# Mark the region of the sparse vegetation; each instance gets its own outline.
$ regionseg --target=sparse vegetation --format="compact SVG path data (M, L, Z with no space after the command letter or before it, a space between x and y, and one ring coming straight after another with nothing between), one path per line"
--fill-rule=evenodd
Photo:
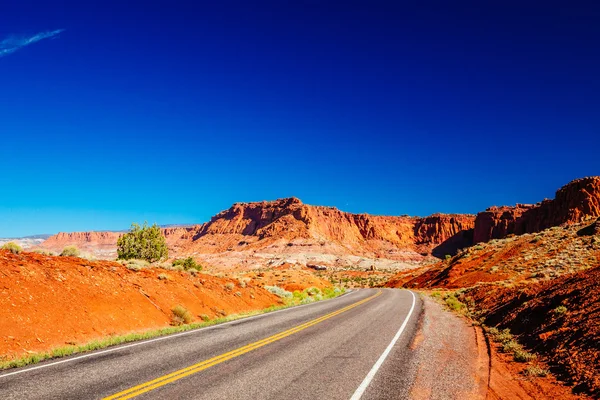
M536 377L544 377L548 375L549 375L549 371L537 365L530 365L524 370L524 374L527 376Z
M192 257L188 257L184 259L177 259L173 261L172 266L175 267L179 266L183 267L184 270L193 270L200 271L202 270L202 266L195 261Z
M66 246L61 253L60 256L67 257L78 257L80 256L80 252L78 248L75 246Z
M445 304L452 310L458 312L464 312L466 307L464 303L463 303L455 297L455 294L449 294L444 297Z
M184 307L179 304L172 309L172 313L171 324L175 326L186 324L190 324L193 320L192 314Z
M48 256L52 256L57 255L53 252L48 250L40 249L35 249L31 251L34 252L34 253Z
M264 286L264 290L265 289L274 294L284 299L287 298L292 298L293 296L294 295L290 292L285 290L284 289L277 286Z
M508 353L512 353L514 360L518 362L528 362L533 360L537 358L536 355L526 351L514 338L514 337L508 328L501 331L496 328L492 327L490 328L486 328L487 333L488 333L493 341L501 344L503 352Z
M520 362L528 362L536 359L537 357L536 355L526 351L525 350L521 348L522 349L517 349L513 351L513 357L515 361Z
M233 290L235 286L232 282L229 282L225 284L225 289L229 290L227 291L231 291Z
M0 360L0 370L22 367L40 362L46 360L78 354L136 341L143 340L196 329L232 321L256 315L272 312L286 308L295 304L291 303L281 305L273 306L263 309L225 316L227 314L222 310L216 310L215 312L223 317L212 319L206 314L201 314L199 317L203 322L193 322L191 314L188 316L190 322L185 323L186 308L182 307L176 311L172 311L174 316L176 312L182 315L176 319L183 318L183 324L153 330L149 330L145 332L113 336L79 345L75 344L56 348L46 352L41 352L10 360ZM336 288L334 289L328 288L323 291L326 298L334 297L346 292L342 289Z
M7 250L13 253L14 254L20 254L23 250L23 248L21 246L14 242L7 242L9 243L5 243L2 247L3 250Z
M145 268L149 267L150 263L144 260L132 259L128 260L122 260L121 263L122 264L128 269L134 271L139 271Z
M565 314L567 311L567 307L566 307L562 305L557 307L553 310L553 313L558 316Z
M135 223L131 225L130 231L120 237L117 242L117 247L118 259L122 260L137 259L145 260L151 263L168 258L168 251L165 239L159 227L155 224L149 227L146 222L141 226Z
M168 275L160 273L157 277L160 280L167 280L169 279Z

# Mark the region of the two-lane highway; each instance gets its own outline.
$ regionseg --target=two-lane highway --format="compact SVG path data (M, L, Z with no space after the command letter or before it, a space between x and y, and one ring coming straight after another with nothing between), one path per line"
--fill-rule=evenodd
M411 353L407 348L416 330L416 324L421 308L420 300L410 290L371 289L359 291L331 300L294 308L189 332L126 345L10 371L0 374L0 399L92 399L97 398L120 399L136 398L169 399L279 399L293 398L366 399L407 398L416 372L409 361Z

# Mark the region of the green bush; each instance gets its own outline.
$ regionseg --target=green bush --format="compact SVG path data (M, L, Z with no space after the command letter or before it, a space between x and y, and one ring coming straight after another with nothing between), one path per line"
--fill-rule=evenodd
M531 365L533 366L529 366L525 369L524 374L528 376L539 377L544 377L548 375L549 371L548 370L536 365Z
M492 339L496 342L502 343L507 342L513 340L513 336L508 328L501 331L500 331L496 328L491 328L487 331L492 335Z
M461 302L453 295L450 295L445 298L446 305L452 310L455 311L461 311L465 308L465 304Z
M79 257L80 253L79 249L75 246L66 246L61 253L60 256L67 257Z
M567 307L561 305L561 306L556 307L553 311L554 314L559 316L565 314L567 311Z
M530 353L522 349L518 349L513 352L513 357L516 362L527 362L537 359L536 355Z
M2 249L7 250L13 253L14 254L18 254L22 252L23 250L23 248L21 246L14 242L7 242L9 243L5 243L2 247Z
M293 296L292 292L287 291L284 289L277 286L264 286L264 290L265 289L274 294L282 298L292 298Z
M193 319L192 314L184 307L180 305L176 305L172 310L172 320L171 318L172 325L177 326L191 323Z
M202 266L195 261L192 257L187 257L189 258L181 259L177 259L172 262L173 267L181 266L186 270L193 270L200 271L202 270Z
M511 353L522 350L522 346L514 340L510 340L503 343L502 351L506 353Z
M138 259L145 260L151 263L168 258L168 251L165 239L159 227L155 224L150 226L145 222L143 226L133 223L129 232L118 238L117 246L118 259Z

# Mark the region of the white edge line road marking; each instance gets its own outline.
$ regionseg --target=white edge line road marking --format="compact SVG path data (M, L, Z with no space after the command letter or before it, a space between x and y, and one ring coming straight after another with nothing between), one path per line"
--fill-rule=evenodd
M407 325L408 321L412 314L414 310L416 301L414 293L411 291L408 292L412 294L412 305L408 314L398 331L390 343L379 358L365 378L360 385L356 390L350 400L359 400L362 396L368 387L374 377L385 360L400 337Z
M154 342L165 340L209 330L243 321L247 321L279 313L312 305L321 304L328 300L295 306L284 309L239 319L202 328L199 328L175 334L168 335L120 346L75 357L55 362L32 367L4 374L0 374L0 379L10 376L35 370L49 367L86 358L117 351ZM329 300L339 299L339 298L346 297L359 292L357 289L350 292Z

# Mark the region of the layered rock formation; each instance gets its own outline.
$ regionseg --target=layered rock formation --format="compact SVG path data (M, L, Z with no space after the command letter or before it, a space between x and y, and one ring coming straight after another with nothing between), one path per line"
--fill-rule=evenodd
M474 242L477 243L505 237L510 234L518 234L538 232L547 228L564 224L580 222L587 218L600 216L600 177L589 177L575 180L564 186L556 192L555 200L546 200L534 205L525 205L519 204L514 207L492 207L478 214L475 221Z
M474 215L450 215L438 214L423 218L415 217L374 216L366 214L353 214L344 212L332 207L312 206L304 204L297 198L287 198L269 202L239 203L216 215L206 224L185 228L163 228L169 249L176 254L212 253L250 248L255 250L284 241L291 247L301 242L303 246L334 245L339 251L360 255L368 254L394 258L394 248L416 253L429 254L433 248L474 227ZM114 249L120 233L112 232L86 232L82 233L61 233L49 238L42 247L58 250L71 243L83 249L93 248Z
M162 228L172 256L214 254L238 252L240 260L247 260L248 254L241 253L267 250L271 253L286 254L301 252L297 248L302 246L305 252L350 255L397 260L415 260L431 254L438 257L456 253L457 249L509 235L537 232L550 227L600 216L600 177L590 177L573 181L557 191L556 198L533 205L519 204L513 207L492 207L477 215L435 214L428 217L380 216L347 213L331 207L305 205L298 198L287 198L269 202L237 203L230 208L216 215L207 223L190 227ZM66 245L75 244L83 250L93 251L98 256L111 259L116 253L116 242L120 234L115 232L84 232L80 233L62 233L49 238L42 246L59 252Z

